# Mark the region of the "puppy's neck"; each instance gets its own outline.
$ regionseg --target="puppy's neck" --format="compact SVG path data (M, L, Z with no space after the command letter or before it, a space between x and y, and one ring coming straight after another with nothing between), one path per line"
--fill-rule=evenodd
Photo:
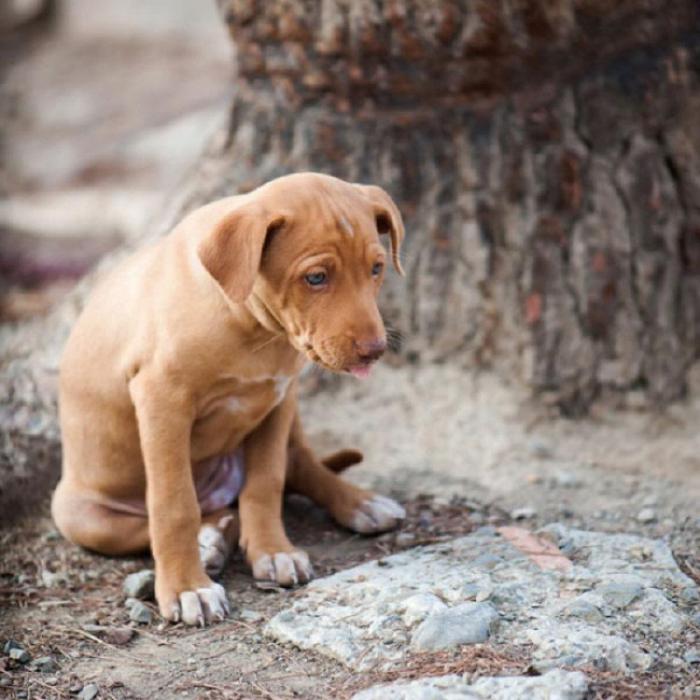
M286 330L277 316L261 297L253 291L246 301L244 305L251 315L258 323L258 324L271 333L277 335L287 337Z

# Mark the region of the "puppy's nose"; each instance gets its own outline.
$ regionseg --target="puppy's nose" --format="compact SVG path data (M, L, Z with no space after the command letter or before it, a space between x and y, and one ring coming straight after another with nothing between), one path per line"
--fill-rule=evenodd
M386 340L382 338L374 338L369 340L355 340L355 347L360 361L364 363L369 363L378 359L382 356L386 349Z

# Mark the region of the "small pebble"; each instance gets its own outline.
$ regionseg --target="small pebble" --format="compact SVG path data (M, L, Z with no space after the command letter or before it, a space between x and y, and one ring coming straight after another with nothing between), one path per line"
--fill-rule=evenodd
M128 575L123 582L123 590L127 598L134 598L142 600L151 600L154 596L155 575L152 570L143 570Z
M240 618L245 621L252 622L258 622L263 619L263 615L253 610L247 609L242 609L239 614Z
M91 683L84 686L78 695L79 700L92 700L98 695L99 689L96 684Z
M529 442L529 450L534 457L541 459L549 459L553 457L553 452L550 446L545 442L539 439L535 438Z
M129 613L129 618L133 621L139 624L150 624L152 620L152 615L151 610L140 601L136 601L130 606Z
M15 641L9 638L4 645L3 650L3 654L9 655L12 649L22 649L21 645L20 645Z
M531 507L522 507L513 510L510 515L513 520L519 520L530 519L536 516L537 512L535 508Z
M691 664L700 664L700 650L693 648L695 649L690 649L685 652L683 658L686 663Z
M395 540L396 545L402 547L407 547L412 545L415 541L415 536L413 533L405 532L401 532L396 535Z
M564 488L574 489L579 487L582 485L582 481L574 472L568 471L560 471L555 474L552 479L554 485Z
M21 664L26 664L31 660L31 656L24 649L20 647L12 647L9 653L9 657L14 660Z
M655 521L657 517L654 508L646 507L639 511L637 515L637 520L638 522L647 524Z
M43 673L51 673L56 671L58 667L53 657L49 656L44 656L36 659L32 661L31 665L33 669Z
M700 590L696 587L687 587L681 590L680 595L681 600L685 603L692 604L700 602Z

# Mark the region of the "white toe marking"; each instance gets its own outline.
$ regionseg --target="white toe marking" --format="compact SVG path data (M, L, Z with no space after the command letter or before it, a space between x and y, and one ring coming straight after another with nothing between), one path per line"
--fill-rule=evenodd
M283 553L278 553L274 555L274 563L277 582L295 585L298 583L298 580L293 559L289 554Z
M382 532L396 527L399 521L405 518L405 511L403 507L392 499L380 495L376 495L364 502L358 510L354 513L351 524L352 529L363 534Z
M173 609L173 621L177 622L181 618L185 624L203 626L207 623L223 620L230 612L230 608L225 589L220 584L213 582L210 586L200 588L195 591L185 591L179 595L179 607L176 603Z
M272 558L268 555L263 555L253 563L253 574L256 579L275 581L275 573Z
M225 538L222 531L211 525L205 525L201 527L198 535L198 539L200 554L200 559L205 568L206 572L211 576L215 576L219 574L223 568L230 550L230 547Z
M199 598L196 592L192 591L186 591L180 594L180 602L182 613L182 621L189 625L204 625L204 617Z
M307 583L313 576L313 569L307 554L299 549L299 551L275 553L271 555L262 555L253 565L253 574L256 579L268 580L277 583L282 586L294 586L300 583Z

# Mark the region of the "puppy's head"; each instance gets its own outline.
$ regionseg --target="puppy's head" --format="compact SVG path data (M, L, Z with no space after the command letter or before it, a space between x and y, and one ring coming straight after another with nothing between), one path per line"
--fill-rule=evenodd
M199 245L198 253L205 267L233 302L246 304L266 325L283 331L293 346L326 369L350 372L360 377L367 376L373 362L382 355L386 347L386 333L377 305L377 297L388 263L388 255L381 242L381 237L388 236L394 268L403 275L399 255L404 229L399 211L387 193L379 187L352 184L324 175L305 173L280 178L256 190L221 220Z

